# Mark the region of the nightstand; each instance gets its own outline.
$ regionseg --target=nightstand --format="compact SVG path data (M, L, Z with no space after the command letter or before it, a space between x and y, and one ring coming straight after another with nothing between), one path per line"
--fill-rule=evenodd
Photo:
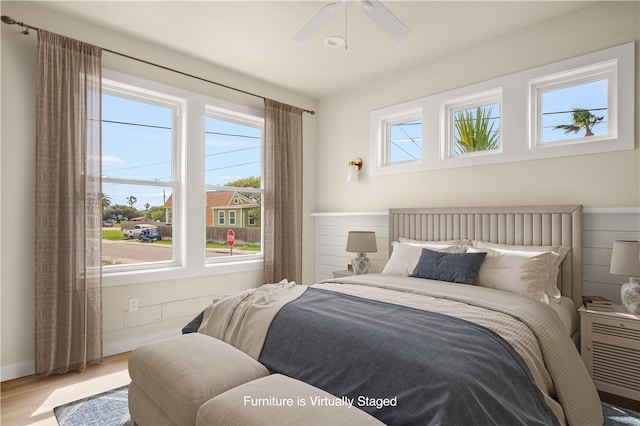
M354 274L352 270L342 270L338 271L334 271L333 274L333 278L346 277L351 276Z
M640 315L629 314L622 305L614 304L614 312L605 312L588 310L583 306L579 308L581 319L581 354L597 389L606 392L640 401Z

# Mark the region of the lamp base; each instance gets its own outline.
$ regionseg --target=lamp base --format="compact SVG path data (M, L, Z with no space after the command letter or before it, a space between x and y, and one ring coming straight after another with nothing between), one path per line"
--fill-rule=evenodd
M353 258L352 263L353 270L355 275L365 274L369 273L370 265L370 258L366 257L366 253L357 253L357 257Z
M640 283L637 278L631 277L629 282L622 285L621 290L621 300L623 305L627 311L633 314L640 314Z

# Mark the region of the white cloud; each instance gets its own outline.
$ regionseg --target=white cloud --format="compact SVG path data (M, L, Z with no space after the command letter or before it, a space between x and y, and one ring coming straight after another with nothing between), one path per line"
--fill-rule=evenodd
M126 164L126 162L120 158L115 156L112 156L106 155L102 157L102 162L103 166L115 165L120 164Z

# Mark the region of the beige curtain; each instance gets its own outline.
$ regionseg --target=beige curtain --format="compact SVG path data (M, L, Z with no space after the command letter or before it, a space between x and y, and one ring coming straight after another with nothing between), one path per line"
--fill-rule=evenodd
M86 365L102 361L101 242L101 48L40 30L38 34L36 85L36 155L35 294L36 374L43 375L85 369Z
M278 282L284 279L300 283L302 276L302 132L302 116L303 110L271 100L265 99L265 119L264 200L263 204L264 212L264 282L269 283Z

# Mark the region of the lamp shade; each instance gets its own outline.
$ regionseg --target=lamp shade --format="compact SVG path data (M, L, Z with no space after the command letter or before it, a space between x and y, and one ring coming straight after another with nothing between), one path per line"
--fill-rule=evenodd
M366 253L377 252L377 247L376 243L375 232L371 231L349 231L346 251L351 252L362 253Z
M613 246L611 260L610 273L617 275L621 275L631 277L640 277L640 241L615 240Z

